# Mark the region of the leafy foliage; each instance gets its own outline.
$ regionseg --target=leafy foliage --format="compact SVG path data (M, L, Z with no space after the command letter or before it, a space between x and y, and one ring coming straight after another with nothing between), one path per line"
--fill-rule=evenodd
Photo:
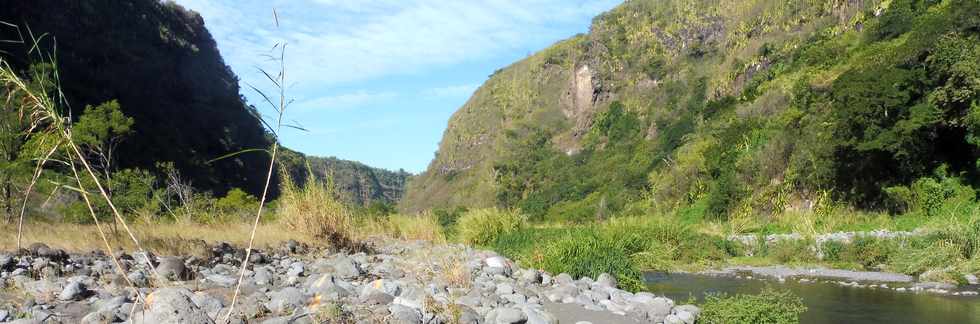
M730 323L749 323L784 324L799 323L799 317L807 308L800 297L794 295L788 291L777 291L771 288L766 288L758 295L744 295L726 296L722 295L708 296L702 307L702 313L697 321L711 324Z

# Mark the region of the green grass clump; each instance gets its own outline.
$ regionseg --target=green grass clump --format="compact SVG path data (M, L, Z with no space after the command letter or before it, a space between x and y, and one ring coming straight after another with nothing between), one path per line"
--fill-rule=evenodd
M480 209L467 212L460 217L457 223L457 234L460 240L465 243L477 245L486 245L490 243L499 236L518 230L526 226L527 222L527 217L516 211L511 210L507 211L494 208Z
M799 323L799 316L807 310L801 298L788 291L777 291L766 287L759 295L740 295L730 296L722 295L708 296L702 306L702 313L698 319L698 323L717 324L740 323L773 324L782 324Z
M812 248L814 242L807 240L787 240L771 244L768 248L768 255L781 263L787 263L796 262L801 263L816 262L818 258Z
M552 273L567 273L576 278L587 276L595 279L600 273L609 273L614 275L620 283L621 288L634 291L642 289L641 274L640 269L632 262L630 252L625 246L623 242L610 237L604 237L596 233L583 231L576 235L572 235L550 243L544 248L541 258L535 265Z
M876 269L880 266L888 263L892 257L897 251L897 242L893 240L864 237L855 238L854 242L846 246L843 252L844 260L858 263L865 269L872 270Z

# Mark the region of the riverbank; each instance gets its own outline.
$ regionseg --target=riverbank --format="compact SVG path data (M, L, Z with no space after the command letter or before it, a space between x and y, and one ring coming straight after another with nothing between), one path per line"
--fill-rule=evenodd
M346 323L562 323L591 318L594 323L693 323L699 312L694 305L677 305L675 301L648 293L633 293L619 289L616 279L610 275L575 279L566 274L552 275L543 271L521 268L511 261L492 252L477 250L460 245L436 244L418 241L377 239L367 241L367 250L355 253L337 252L291 241L255 253L252 257L253 265L246 274L241 295L232 313L233 321L265 323L310 323L328 319ZM148 256L153 265L149 267L141 253L117 253L126 275L119 275L110 258L99 252L71 253L41 244L33 244L29 249L0 255L0 280L4 282L0 297L0 322L33 323L38 321L69 323L97 323L123 321L216 323L232 309L230 304L243 250L229 244L210 245L206 256Z

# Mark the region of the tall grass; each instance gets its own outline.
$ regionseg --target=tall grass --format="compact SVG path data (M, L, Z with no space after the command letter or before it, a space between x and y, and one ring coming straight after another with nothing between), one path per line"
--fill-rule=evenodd
M486 209L480 209L467 212L457 221L457 234L459 239L464 243L476 245L487 245L501 235L519 230L527 225L527 217L515 210L502 210L495 208L490 208Z
M342 201L331 180L321 181L309 171L305 185L301 188L297 186L287 174L282 175L281 195L278 201L279 206L277 211L278 221L293 232L302 234L314 239L322 239L335 244L339 244L341 248L349 248L355 237L353 213Z

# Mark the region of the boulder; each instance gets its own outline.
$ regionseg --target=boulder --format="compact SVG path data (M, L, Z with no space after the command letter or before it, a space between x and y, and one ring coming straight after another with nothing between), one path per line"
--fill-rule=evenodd
M133 317L132 322L137 323L154 323L167 324L190 323L201 323L203 324L214 323L212 319L192 301L193 294L190 290L183 288L161 288L148 295L146 301L147 309L141 312L135 312Z

